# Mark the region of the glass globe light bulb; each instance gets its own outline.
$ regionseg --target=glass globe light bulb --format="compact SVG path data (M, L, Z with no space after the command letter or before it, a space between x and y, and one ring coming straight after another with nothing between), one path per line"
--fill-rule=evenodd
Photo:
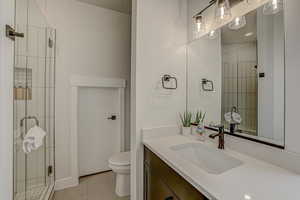
M264 5L263 12L266 15L270 15L275 14L281 11L282 9L283 11L283 0L270 0L269 2Z
M229 0L217 0L215 13L215 17L217 21L227 20L228 19L231 17L231 9L230 5Z
M245 26L246 24L246 17L244 16L240 16L242 17L237 17L232 21L228 24L229 29L233 30L237 30Z
M202 16L197 16L195 17L196 25L196 31L199 32L204 32L205 30L205 24Z

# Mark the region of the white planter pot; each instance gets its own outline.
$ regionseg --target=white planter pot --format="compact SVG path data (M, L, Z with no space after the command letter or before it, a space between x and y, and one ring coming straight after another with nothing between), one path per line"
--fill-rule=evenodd
M191 135L191 127L182 127L182 135Z

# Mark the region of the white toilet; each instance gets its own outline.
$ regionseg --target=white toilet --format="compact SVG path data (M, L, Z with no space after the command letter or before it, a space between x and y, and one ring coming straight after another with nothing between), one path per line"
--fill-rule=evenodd
M112 156L109 160L109 166L116 175L116 188L115 190L117 195L121 197L129 196L130 194L130 152L122 152Z

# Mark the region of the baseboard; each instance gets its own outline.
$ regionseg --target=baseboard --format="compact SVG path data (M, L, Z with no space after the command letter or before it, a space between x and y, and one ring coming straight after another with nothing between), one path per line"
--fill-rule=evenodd
M55 191L62 190L68 188L77 186L79 184L79 180L71 177L66 177L68 178L59 179L55 181Z
M45 191L44 196L43 194L41 200L52 200L53 199L54 189L54 184L50 185L52 186L48 186L50 187Z

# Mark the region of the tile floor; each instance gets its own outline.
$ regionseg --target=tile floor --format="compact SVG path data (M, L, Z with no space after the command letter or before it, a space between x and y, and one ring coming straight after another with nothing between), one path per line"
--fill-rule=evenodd
M129 197L121 198L116 195L114 191L115 187L115 178L113 172L108 172L101 174L88 177L87 177L80 179L80 183L79 186L55 192L53 200L130 200L130 198Z
M43 185L44 186L37 186L30 189L25 193L26 192L18 193L16 194L15 199L18 200L26 200L24 199L33 200L37 200L41 198L39 197L41 197L43 193L47 188Z

